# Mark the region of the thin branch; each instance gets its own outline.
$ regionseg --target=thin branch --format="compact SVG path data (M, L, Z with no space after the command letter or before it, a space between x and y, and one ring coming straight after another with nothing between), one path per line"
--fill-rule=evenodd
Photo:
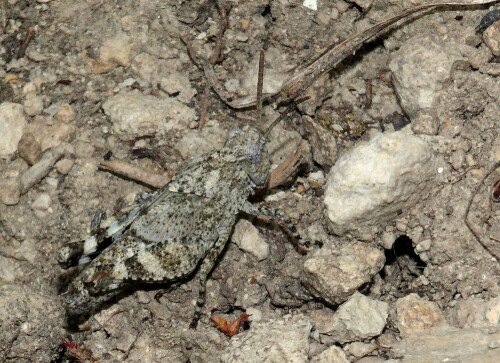
M117 160L111 161L104 161L99 165L99 169L111 172L118 175L132 180L137 181L154 188L160 188L167 184L171 179L168 175L157 174L150 171L130 164L123 161Z
M500 166L500 162L496 162L490 169L483 178L478 184L472 194L468 202L464 217L464 220L467 226L478 242L482 245L485 250L499 262L500 262L500 257L492 250L490 246L483 241L481 237L479 232L476 231L472 224L468 219L469 211L470 213L471 206L476 195L477 195L480 188L487 178Z
M262 99L263 85L264 71L265 51L261 49L259 60L258 78L257 89L257 109L258 119L259 121L262 116Z

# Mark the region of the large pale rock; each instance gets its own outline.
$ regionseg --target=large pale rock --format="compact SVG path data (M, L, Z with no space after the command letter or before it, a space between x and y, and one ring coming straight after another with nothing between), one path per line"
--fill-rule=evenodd
M442 326L432 328L420 334L410 336L399 343L394 349L391 355L396 355L403 358L402 363L422 363L451 362L474 363L478 362L485 363L495 363L499 361L500 353L500 331L489 328L475 329L459 329L441 325Z
M133 49L135 45L133 41L125 34L122 33L106 40L100 48L100 58L105 61L112 61L120 65L125 67L129 65L132 54Z
M392 60L389 65L393 75L393 82L403 108L412 120L423 110L430 111L439 96L443 91L446 82L450 77L453 66L456 61L465 61L466 59L461 53L458 45L446 40L431 36L416 36L403 43L399 50L392 54Z
M192 121L196 118L194 111L175 99L170 98L164 99L160 99L150 95L144 95L135 89L134 91L122 93L109 98L103 105L103 109L112 121L114 130L121 139L126 140L137 136L151 134L164 135L171 130L178 130L184 128Z
M322 253L306 260L303 267L302 281L310 292L315 296L333 305L339 304L345 301L361 286L370 281L373 276L381 270L385 262L385 257L383 253L377 249L359 243Z
M334 316L332 327L329 334L338 342L343 343L373 338L381 334L386 324L388 313L388 305L387 303L371 299L356 291L352 297L346 302L339 307Z
M348 301L341 305L333 315L328 309L315 310L311 314L311 320L314 324L316 329L320 334L329 336L331 340L341 343L368 340L381 334L386 325L388 314L388 304L384 302L378 301L367 297L356 291Z
M17 150L18 144L24 132L24 130L28 123L22 105L9 102L5 102L0 105L0 158L7 158Z
M431 327L445 323L445 319L443 314L436 303L419 297L416 293L412 293L403 298L399 299L396 303L396 309L400 334L403 338L422 332Z
M451 323L455 326L462 328L472 328L494 326L498 325L500 322L500 296L487 301L479 298L470 298L466 300L459 301L452 311L451 318Z
M438 173L437 163L429 144L425 139L410 134L405 130L384 134L378 134L368 142L360 144L342 156L332 168L328 175L324 201L328 218L333 232L340 235L348 231L357 230L361 227L379 226L395 217L398 210L405 210L414 205L423 198L428 189L434 185L432 182Z
M312 326L308 319L301 315L292 316L288 315L280 319L275 319L264 322L256 322L252 323L252 328L233 337L222 356L222 361L228 363L239 362L237 363L264 362L291 362L295 363L308 362L309 342L309 338Z

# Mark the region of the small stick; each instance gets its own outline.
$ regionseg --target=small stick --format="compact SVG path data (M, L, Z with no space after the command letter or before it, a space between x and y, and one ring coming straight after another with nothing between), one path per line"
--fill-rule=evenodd
M367 80L366 85L366 98L364 108L366 110L370 109L372 105L373 95L373 93L372 80Z
M265 51L261 49L259 60L258 82L257 85L257 107L258 121L262 117L261 112L262 114L262 101L263 83L264 71Z
M474 228L468 218L472 203L480 188L487 178L500 166L500 162L496 162L485 175L482 180L478 183L469 200L464 216L464 220L467 226L476 239L488 253L492 256L500 263L500 258L482 239L479 234Z
M2 15L1 14L2 30L4 32L6 32L7 23L7 19L6 8L7 10L6 4L7 0L1 0L0 7L0 8Z
M167 184L171 179L168 175L163 175L154 173L150 171L130 164L123 161L117 160L111 161L104 161L99 164L99 169L111 172L118 175L144 184L154 188L160 188Z
M32 27L30 27L26 35L25 39L22 44L17 53L16 57L19 59L23 58L25 56L25 52L29 44L33 38L35 34L34 28Z
M222 2L217 1L218 6L220 14L219 28L218 32L216 36L216 46L211 58L211 65L213 66L219 62L221 58L223 52L224 46L224 38L223 36L225 31L229 25L228 14L229 8L222 4ZM206 115L208 110L209 100L209 91L212 86L211 82L208 82L205 88L203 95L203 103L202 110L200 116L199 129L201 130L204 126L206 122Z
M40 182L50 171L56 162L64 156L64 155L69 154L70 149L69 145L63 143L45 152L39 161L28 169L20 178L21 184L21 194L25 194L28 190L36 184Z

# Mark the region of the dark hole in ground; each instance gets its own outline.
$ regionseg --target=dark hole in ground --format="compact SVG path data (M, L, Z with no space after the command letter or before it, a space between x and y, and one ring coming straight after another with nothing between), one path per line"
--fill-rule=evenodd
M402 235L396 239L391 250L385 250L386 265L393 265L397 259L403 256L406 256L415 263L415 266L420 269L426 268L427 264L421 260L419 256L415 253L412 241L408 236Z
M267 4L261 14L261 16L265 17L266 16L271 14L271 5L269 4Z

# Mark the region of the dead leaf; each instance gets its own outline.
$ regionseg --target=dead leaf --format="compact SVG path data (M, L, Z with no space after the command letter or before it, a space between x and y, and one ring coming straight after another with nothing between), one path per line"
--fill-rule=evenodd
M229 323L225 319L211 315L211 319L220 331L226 335L230 337L235 335L239 333L240 325L248 320L249 316L247 313L243 313L240 317L234 320L233 322Z

